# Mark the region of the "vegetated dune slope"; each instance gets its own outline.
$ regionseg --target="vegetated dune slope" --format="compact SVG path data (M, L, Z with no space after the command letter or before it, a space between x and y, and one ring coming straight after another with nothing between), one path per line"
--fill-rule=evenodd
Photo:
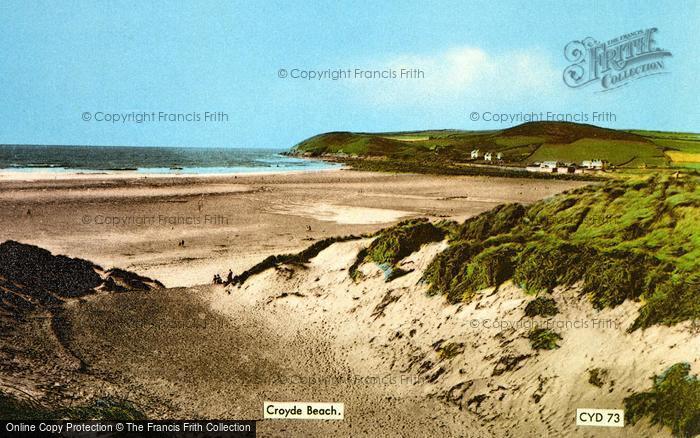
M597 311L574 289L553 291L560 311L555 321L578 321L586 326L564 328L549 319L561 336L560 349L535 351L526 337L534 320L523 315L532 298L508 283L495 292L487 290L468 305L448 304L443 297L426 295L427 287L419 281L425 268L446 243L429 243L400 262L399 266L412 272L386 283L383 270L372 263L361 264L362 281L356 282L347 275L359 251L371 243L371 238L332 244L303 266L285 265L264 271L228 292L221 286L96 295L67 304L65 314L70 326L66 344L87 366L81 373L76 370L64 390L87 391L89 396L119 395L134 403L150 417L261 418L263 401L337 401L346 403L346 420L338 422L263 421L258 426L263 436L425 436L427 429L443 436L527 436L537 433L572 436L611 436L609 431L576 429L574 414L576 407L621 408L624 397L649 387L649 377L673 364L697 357L698 339L683 325L625 332L637 314L638 305L630 302L611 310ZM669 432L642 421L615 436L670 436ZM600 369L599 382L589 383L593 369Z
M581 296L578 288L556 288L552 295L561 311L555 318L525 317L525 308L533 298L511 284L504 284L498 291L486 290L467 305L448 304L443 298L426 294L427 287L420 283L422 272L445 243L428 244L400 262L399 266L411 272L390 282L385 281L384 271L372 263L361 265L362 280L356 283L350 279L347 272L357 254L370 240L334 244L322 252L304 268L287 267L268 271L253 278L230 294L216 294L211 306L224 314L238 314L243 311L258 311L283 320L287 330L294 331L305 325L329 342L329 351L340 350L350 376L392 376L394 381L379 389L389 397L443 402L459 409L451 414L462 420L461 428L450 430L456 436L472 432L477 436L530 436L543 433L547 436L612 436L610 430L587 430L575 427L575 408L624 408L623 398L650 387L650 377L663 371L674 363L690 361L697 368L700 343L687 324L625 332L635 319L639 304L628 302L613 309L597 310ZM357 401L349 389L315 393L317 399L346 402L348 421L358 422L363 415L374 415L375 420L384 419L381 411L395 409L395 404L386 402L374 413L357 408ZM558 349L534 350L526 336L535 323L547 326L546 320L561 336ZM669 436L670 432L641 421L621 431L614 430L615 436ZM325 372L323 367L310 366L303 371L311 376ZM397 426L381 421L390 433ZM264 423L261 428L277 429L270 423ZM600 378L590 383L593 373ZM314 427L303 426L309 434ZM315 394L301 391L307 398Z

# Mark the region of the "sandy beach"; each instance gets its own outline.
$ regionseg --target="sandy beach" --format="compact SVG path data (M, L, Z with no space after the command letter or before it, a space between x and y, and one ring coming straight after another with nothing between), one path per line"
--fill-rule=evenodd
M0 178L0 241L10 239L43 247L55 253L84 258L106 267L115 266L157 279L169 287L210 283L214 273L239 272L269 255L297 251L324 237L373 232L405 218L422 216L460 220L508 202L530 203L585 183L571 181L369 173L346 170L221 176L85 175L3 174Z

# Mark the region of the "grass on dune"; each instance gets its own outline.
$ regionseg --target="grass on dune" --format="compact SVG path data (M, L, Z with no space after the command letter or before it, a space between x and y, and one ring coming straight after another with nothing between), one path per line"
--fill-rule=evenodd
M424 244L433 242L440 241L444 238L447 231L446 227L449 223L440 223L434 224L424 218L403 221L398 224L379 233L377 237L368 247L366 257L370 260L378 264L387 264L392 265L416 251Z
M596 308L614 307L627 300L640 300L643 304L638 318L630 329L644 328L656 324L672 325L682 321L700 317L700 255L700 192L697 176L685 175L680 178L658 176L610 182L600 186L589 186L543 200L528 207L504 206L470 219L450 229L450 245L431 262L424 276L429 285L429 293L443 295L451 302L470 301L480 289L497 286L509 279L529 293L538 294L550 292L557 286L581 285L582 291Z
M531 347L535 350L551 350L559 348L558 342L563 339L561 335L551 329L545 328L533 328L528 334L528 338L531 344Z
M556 287L580 285L582 294L598 309L617 306L629 299L642 303L638 317L629 330L644 328L657 324L671 325L700 317L700 191L698 174L684 173L679 177L660 173L646 176L629 174L625 180L611 180L604 184L591 185L557 195L526 207L518 204L505 204L458 224L447 221L433 223L424 218L407 220L376 233L370 245L360 251L349 271L351 278L356 279L362 262L373 262L383 268L387 282L408 272L397 267L400 261L428 243L447 240L448 246L433 259L423 274L423 280L429 284L428 293L445 296L449 302L470 302L482 289L499 286L509 280L537 298L528 307L533 316L547 317L557 311L556 304L543 298ZM333 243L360 238L354 235L321 240L300 253L272 256L233 279L235 284L242 283L250 276L282 264L303 265Z
M361 236L348 235L348 236L326 238L316 242L300 252L291 254L271 255L255 265L233 278L233 285L240 285L246 282L250 277L261 273L267 270L286 264L290 265L303 266L322 251L335 243L361 239Z
M437 350L439 357L444 360L448 360L453 358L464 352L465 348L464 343L459 343L451 342L446 344L439 346Z
M696 376L690 376L690 365L686 363L676 363L663 373L652 378L652 386L650 390L636 393L624 399L626 423L633 424L645 417L649 418L652 424L664 426L670 428L676 437L692 437L700 434L700 382Z
M401 260L418 250L422 245L443 240L449 229L454 224L444 221L433 224L425 218L418 219L411 219L403 221L392 227L382 230L376 234L375 238L370 245L359 252L355 262L349 269L349 274L353 279L357 279L359 266L366 261L374 262L384 270L387 281L402 275L408 272L398 269L395 265Z
M551 298L543 296L540 296L529 302L526 306L524 310L525 315L532 318L536 316L545 317L549 317L554 316L559 313L558 307L555 300Z
M580 285L582 292L597 309L617 306L628 300L642 301L640 313L630 330L661 324L670 325L700 317L700 220L700 190L697 175L685 174L679 178L663 175L636 177L576 189L538 202L528 207L517 204L502 205L458 224L453 222L432 223L425 219L413 219L381 231L369 247L361 251L349 274L354 277L361 262L372 261L390 271L402 259L419 249L424 244L447 238L449 246L433 259L424 273L424 279L429 285L428 293L444 295L450 303L469 302L482 289L498 286L509 280L537 298L525 309L535 316L550 316L557 313L556 304L544 295L556 287Z

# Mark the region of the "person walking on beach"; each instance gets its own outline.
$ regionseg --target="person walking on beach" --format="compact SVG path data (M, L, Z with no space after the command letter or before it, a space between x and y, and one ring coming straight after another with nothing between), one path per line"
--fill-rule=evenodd
M227 279L226 283L228 284L232 284L233 282L233 273L231 269L230 268L227 275Z

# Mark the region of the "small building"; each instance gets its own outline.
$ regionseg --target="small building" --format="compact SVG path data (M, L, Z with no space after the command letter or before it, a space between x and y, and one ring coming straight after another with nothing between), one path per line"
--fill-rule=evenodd
M480 151L479 149L475 149L471 151L471 159L478 159L480 155Z
M586 160L582 162L582 167L586 169L603 170L607 169L609 166L609 162L605 160L602 160L594 159L592 160Z
M549 167L544 165L544 163L536 162L535 163L529 164L526 168L527 171L534 172L540 172L551 173L555 171L555 168Z
M578 166L574 163L569 162L565 162L563 163L559 163L558 167L556 168L556 172L560 174L571 174L576 173L577 167Z
M484 160L487 161L492 161L492 153L490 152L488 152L484 154Z
M536 162L531 164L526 167L526 170L533 172L554 173L559 172L558 168L568 168L563 163L556 161L546 161L542 162Z
M496 158L499 162L500 161L503 159L503 155L502 152L498 152L496 156Z
M576 168L575 167L575 166L566 165L564 166L560 166L556 168L556 172L560 174L566 174L575 173Z

